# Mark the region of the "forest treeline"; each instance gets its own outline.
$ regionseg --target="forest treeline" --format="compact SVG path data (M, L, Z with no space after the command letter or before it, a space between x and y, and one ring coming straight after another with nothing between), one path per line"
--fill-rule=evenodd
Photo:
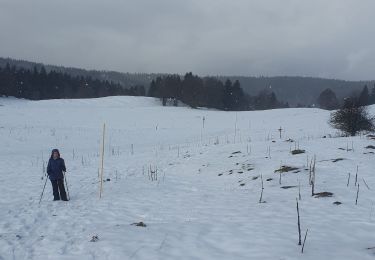
M195 108L204 107L230 111L249 110L259 110L289 107L288 102L283 102L278 99L279 95L274 93L274 88L266 88L251 95L244 91L241 81L230 78L210 77L200 77L191 73L187 73L183 76L166 74L156 76L149 85L132 85L127 87L115 81L103 80L91 76L73 75L63 71L47 70L44 66L24 67L18 67L7 63L3 66L0 65L0 96L11 96L35 100L69 98L92 98L123 95L134 96L148 96L160 98L165 106L172 100L172 105L178 105L179 101ZM349 95L343 97L331 88L324 89L317 98L316 106L325 109L333 110L341 107L345 98L356 96L359 104L363 106L375 104L375 86L370 89L365 85L361 91L354 91ZM300 104L296 106L306 107L311 105Z
M334 79L328 79L312 77L288 76L275 76L271 77L265 76L222 76L218 75L213 77L225 83L227 78L233 82L239 81L244 92L254 96L265 90L274 92L278 100L284 103L288 102L291 107L301 107L317 106L317 100L321 92L328 88L335 92L338 99L342 100L355 92L358 96L364 85L373 86L375 81L350 81ZM17 67L32 70L36 67L39 71L43 66L47 72L53 71L61 73L65 73L73 77L88 77L102 81L106 81L120 84L124 88L129 89L136 86L144 86L147 92L152 80L156 80L157 77L169 75L165 73L125 73L113 71L93 70L88 70L80 68L67 67L51 65L23 60L18 60L10 58L0 58L0 67L4 67L8 63Z
M0 96L13 96L18 98L22 98L34 100L72 98L91 98L122 95L141 96L145 96L145 90L143 86L135 86L127 89L116 83L104 80L93 79L90 77L76 76L72 76L68 74L55 71L51 71L47 72L43 65L39 70L36 66L32 69L18 68L7 63L4 67L0 67Z
M360 107L361 106L366 106L375 104L375 84L372 88L370 93L370 91L367 85L365 85L360 93L355 93L355 92L341 100L337 97L335 92L332 89L328 88L321 92L321 93L318 98L318 104L320 108L330 110L338 109L347 103L348 100L355 100L355 105Z
M32 69L18 68L7 63L4 67L0 67L0 96L11 96L34 100L72 98L95 98L99 97L124 95L131 96L146 96L146 92L144 86L134 86L129 88L125 88L119 84L105 80L94 79L88 76L74 76L64 73L52 70L47 72L43 66L38 69L35 65ZM173 99L178 100L194 108L201 107L213 108L230 111L239 110L268 109L284 107L288 106L278 101L274 93L262 92L258 95L253 97L245 93L241 87L239 81L233 82L229 79L223 82L215 78L206 77L202 78L191 73L188 73L181 79L179 75L158 76L156 80L152 80L148 92L148 96L161 98L166 105L165 99ZM173 103L177 105L178 101Z
M195 108L200 107L214 108L229 111L270 109L288 107L289 105L278 101L275 93L268 91L261 91L257 96L251 96L243 91L240 83L237 79L233 82L227 78L224 82L216 78L212 77L206 77L202 78L189 72L182 78L178 75L170 75L159 77L152 81L149 88L148 95L152 97L156 97L162 99L165 106L167 99L179 100L188 105Z

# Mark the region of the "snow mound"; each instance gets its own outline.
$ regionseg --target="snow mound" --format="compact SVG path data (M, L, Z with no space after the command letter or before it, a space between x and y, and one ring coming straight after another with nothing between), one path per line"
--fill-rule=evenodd
M197 110L184 107L162 107L158 99L139 97L109 97L97 99L32 101L0 98L0 191L0 259L312 259L373 259L375 251L374 231L375 151L369 148L375 141L366 137L340 138L327 123L330 112L318 109L283 109L249 112L227 112L208 110ZM39 201L46 178L45 169L52 148L59 148L67 166L67 178L71 202L52 202L51 186L48 182L40 206ZM98 199L102 123L106 123L103 196ZM296 201L300 194L302 198L299 202L302 233L309 229L303 256L298 241ZM320 196L312 196L309 182L311 161L316 155L316 179L315 192ZM300 154L291 152L297 149L305 152ZM358 183L360 190L356 206Z

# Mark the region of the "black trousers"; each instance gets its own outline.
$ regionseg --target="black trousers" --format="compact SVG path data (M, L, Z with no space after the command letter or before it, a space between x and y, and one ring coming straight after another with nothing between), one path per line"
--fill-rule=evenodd
M53 191L54 200L61 200L59 199L66 201L68 200L67 197L64 185L64 179L58 179L56 180L51 180Z

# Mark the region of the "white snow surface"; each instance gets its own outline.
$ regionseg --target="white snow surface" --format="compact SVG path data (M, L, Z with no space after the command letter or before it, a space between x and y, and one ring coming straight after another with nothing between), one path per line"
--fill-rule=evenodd
M317 109L290 109L248 112L225 112L210 110L197 110L184 107L162 107L157 99L138 97L110 97L97 99L33 101L0 98L0 259L285 259L375 259L375 214L374 210L375 172L374 150L364 148L369 145L375 145L375 141L365 136L347 138L337 137L336 131L327 124L330 112ZM51 185L48 180L43 200L38 204L45 180L44 169L52 148L58 148L67 165L67 178L71 200L67 202L52 201ZM312 198L307 163L316 155L316 192L333 192L333 198ZM100 200L98 173L103 122L107 125L105 144L104 175L103 194ZM298 241L296 202L299 182L301 195L299 202L301 219L302 239L309 229L303 255ZM282 165L294 166L299 169L282 174L280 186L279 174L274 172ZM360 186L358 205L355 205L357 190L354 179L358 165L357 182ZM293 155L289 152L296 147L306 150L305 154ZM157 170L157 180L150 180L149 167ZM263 203L259 203L261 188L260 175L264 180ZM143 221L148 226L140 227L130 224ZM99 241L89 242L96 234ZM283 130L281 140L278 130L280 126ZM282 186L296 186L285 190ZM333 205L338 200L342 205ZM286 142L290 138L297 142ZM344 160L334 162L338 157ZM348 172L351 177L348 185Z

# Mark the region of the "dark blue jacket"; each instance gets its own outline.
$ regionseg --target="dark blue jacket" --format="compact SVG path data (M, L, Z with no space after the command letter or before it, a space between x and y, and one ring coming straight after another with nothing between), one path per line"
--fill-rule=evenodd
M63 171L65 172L66 170L65 163L63 159L62 158L58 158L56 159L50 158L48 164L47 168L47 172L49 176L50 180L55 180L62 179L64 178Z

